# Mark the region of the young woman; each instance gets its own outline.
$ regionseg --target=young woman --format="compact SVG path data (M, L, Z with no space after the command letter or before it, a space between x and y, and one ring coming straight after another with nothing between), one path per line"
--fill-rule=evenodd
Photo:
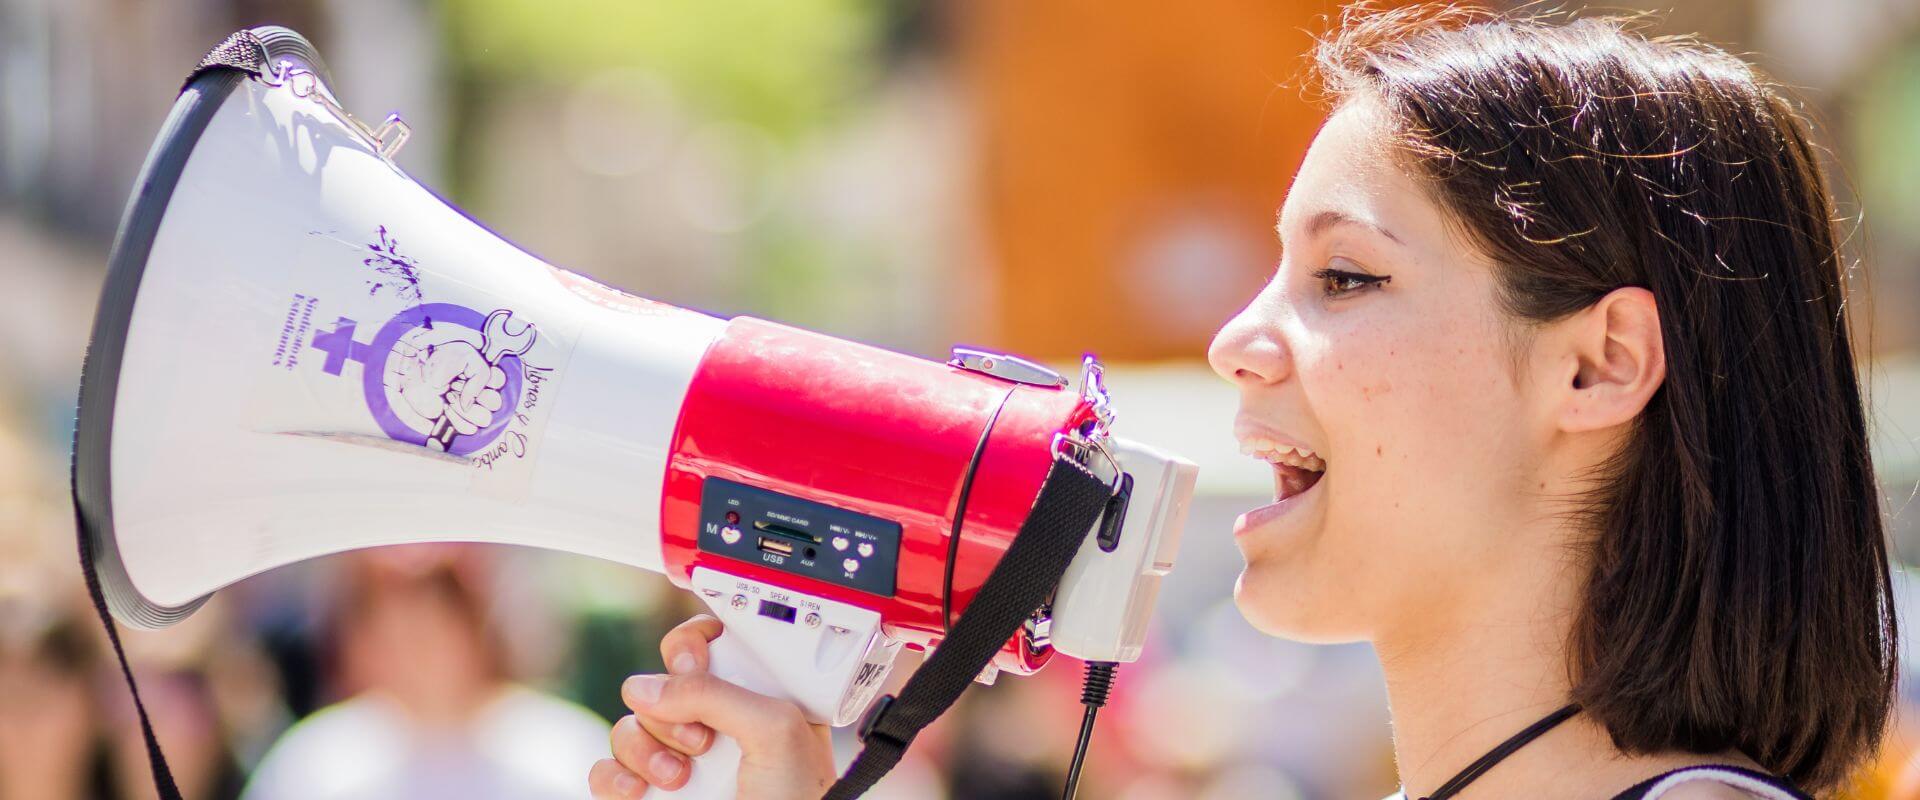
M1400 776L1408 798L1782 798L1837 788L1878 743L1889 714L1895 657L1888 560L1845 311L1847 291L1833 208L1804 119L1747 64L1709 45L1643 37L1605 19L1555 24L1434 9L1355 15L1317 50L1319 73L1335 102L1278 215L1283 255L1270 284L1217 334L1208 358L1241 395L1234 429L1247 453L1273 463L1276 502L1244 514L1233 533L1247 564L1234 590L1239 609L1264 632L1310 642L1371 641L1387 674ZM742 798L814 798L835 779L826 736L787 705L716 682L700 670L717 622L696 618L664 641L671 676L634 676L624 689L635 714L614 727L613 755L590 775L598 797L634 797L648 784L677 787L715 728L740 740Z

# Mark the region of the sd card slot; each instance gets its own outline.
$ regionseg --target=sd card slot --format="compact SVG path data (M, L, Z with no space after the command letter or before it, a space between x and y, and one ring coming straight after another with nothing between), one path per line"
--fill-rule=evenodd
M753 526L756 530L766 533L789 538L795 541L811 544L817 544L822 541L810 533L803 530L761 520L753 522Z

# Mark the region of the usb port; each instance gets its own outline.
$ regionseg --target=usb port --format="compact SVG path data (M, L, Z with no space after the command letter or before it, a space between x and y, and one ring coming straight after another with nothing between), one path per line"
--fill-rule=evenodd
M782 556L792 556L795 548L793 543L779 538L761 535L758 539L758 546L761 551Z

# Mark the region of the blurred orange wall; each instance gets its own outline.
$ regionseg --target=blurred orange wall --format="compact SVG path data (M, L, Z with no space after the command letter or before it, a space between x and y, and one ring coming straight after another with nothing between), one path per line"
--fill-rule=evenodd
M987 265L977 296L985 307L965 332L1016 351L1046 358L1073 358L1090 349L1109 361L1201 357L1214 330L1247 300L1271 271L1278 251L1271 231L1275 213L1323 113L1301 88L1313 33L1325 30L1338 4L1319 0L1198 0L1183 3L971 1L954 5L963 70L977 119L980 205Z

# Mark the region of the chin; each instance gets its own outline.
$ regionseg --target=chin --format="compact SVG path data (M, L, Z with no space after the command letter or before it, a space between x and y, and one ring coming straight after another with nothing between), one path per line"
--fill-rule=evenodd
M1339 644L1367 640L1364 629L1352 616L1357 610L1353 601L1360 588L1350 586L1340 593L1345 599L1318 596L1307 588L1317 582L1299 580L1270 564L1250 562L1236 580L1233 594L1236 607L1253 628L1267 635L1309 644Z

